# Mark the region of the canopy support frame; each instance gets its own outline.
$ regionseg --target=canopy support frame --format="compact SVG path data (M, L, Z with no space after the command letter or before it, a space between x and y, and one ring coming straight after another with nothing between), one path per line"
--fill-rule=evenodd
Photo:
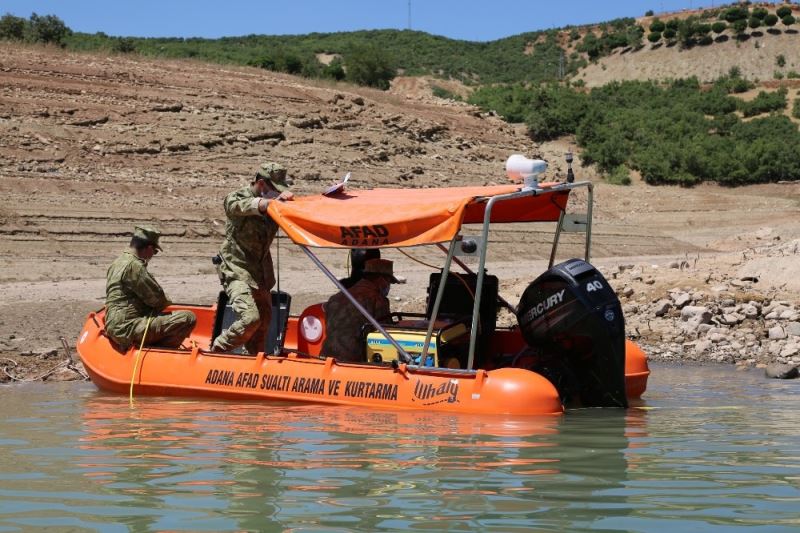
M460 234L457 233L451 240L444 266L442 272L432 310L420 359L420 365L424 366L427 356L434 326L443 296L447 278L448 279L451 262L455 253L456 245L459 240ZM439 247L443 248L442 243L438 243Z
M570 190L580 187L587 187L588 192L587 211L587 231L585 247L585 259L588 263L590 257L591 235L591 224L593 197L593 186L591 182L584 181L575 183L563 183L548 187L527 188L517 192L502 195L492 196L487 202L484 211L484 218L482 228L482 244L477 275L475 294L471 324L469 352L468 356L467 369L472 369L474 365L475 351L477 341L478 325L489 238L489 229L492 209L496 202L530 196L537 196L565 190ZM551 267L555 257L555 251L566 206L560 215L553 249L551 253Z

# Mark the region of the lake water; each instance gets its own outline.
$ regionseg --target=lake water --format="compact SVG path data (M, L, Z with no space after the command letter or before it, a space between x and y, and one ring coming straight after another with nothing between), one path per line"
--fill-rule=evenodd
M378 531L729 531L740 528L756 531L800 531L800 381L766 380L760 371L738 372L728 367L654 367L649 390L640 406L627 410L578 410L561 417L525 419L447 415L281 404L246 404L216 401L138 398L130 409L127 397L103 394L88 383L38 384L0 388L4 420L0 429L0 531Z

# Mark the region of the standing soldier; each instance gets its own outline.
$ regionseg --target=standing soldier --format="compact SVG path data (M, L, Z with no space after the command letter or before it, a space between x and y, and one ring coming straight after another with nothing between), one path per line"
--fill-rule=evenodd
M366 361L366 347L363 335L363 327L370 322L352 303L341 290L329 298L324 307L326 319L326 337L321 350L321 355L335 357L338 361L361 362ZM390 307L388 296L391 284L399 282L393 274L393 262L385 259L370 259L364 263L363 277L347 290L368 313L379 321L388 319L390 315Z
M107 336L123 350L127 350L130 346L139 345L144 337L145 344L174 349L179 347L184 339L191 333L196 321L195 315L189 311L162 312L171 303L160 286L147 270L148 261L161 250L159 243L160 234L154 229L136 226L130 244L130 249L124 252L112 263L107 272L105 329Z
M275 283L270 247L278 229L277 225L266 213L270 200L289 201L293 199L293 195L288 189L286 168L278 163L268 162L260 166L253 181L250 185L227 195L224 201L224 209L227 217L226 236L219 253L220 261L218 271L230 304L237 315L237 320L214 340L212 351L219 352L230 351L244 344L248 353L253 354L263 351L272 311L270 291Z

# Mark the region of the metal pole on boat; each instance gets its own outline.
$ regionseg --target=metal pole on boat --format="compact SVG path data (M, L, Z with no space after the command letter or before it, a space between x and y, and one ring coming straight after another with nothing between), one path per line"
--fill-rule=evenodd
M320 270L322 270L326 275L349 300L354 306L397 350L398 356L403 363L411 363L412 359L397 341L391 337L385 329L381 325L350 293L339 281L337 277L327 268L307 246L300 245L300 248L304 251Z
M439 283L437 293L432 310L420 359L420 365L425 366L429 345L433 330L435 321L437 317L449 272L450 266L455 252L456 246L459 237L457 233L451 241Z
M548 269L553 267L554 262L556 255L563 224L565 214L565 210L560 212L555 234L554 240L549 261Z
M471 323L470 340L467 368L469 370L473 368L474 360L474 355L477 339L480 305L482 294L482 287L484 278L486 257L488 248L489 226L491 218L491 211L495 202L503 196L494 196L487 202L484 213L484 219L482 231L482 247L480 257L476 283L475 298Z
M593 184L590 182L587 183L588 194L587 211L586 241L585 244L585 260L588 264L590 261L591 238L592 224L593 193Z

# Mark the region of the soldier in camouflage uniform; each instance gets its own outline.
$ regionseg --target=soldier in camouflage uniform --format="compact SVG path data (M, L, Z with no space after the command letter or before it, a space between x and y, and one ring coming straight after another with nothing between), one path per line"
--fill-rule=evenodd
M260 166L253 181L250 185L227 195L224 201L224 209L227 217L226 236L219 253L218 273L229 301L237 316L237 320L214 340L212 351L219 352L230 351L244 344L248 353L253 354L263 351L272 311L270 291L275 282L270 246L277 232L277 225L266 213L270 200L287 201L294 199L286 180L286 168L278 163L268 162Z
M324 306L326 319L326 337L321 350L321 355L335 357L338 361L361 362L366 361L366 350L363 327L370 322L351 302L344 293L340 291L329 299ZM393 262L385 259L371 259L365 262L362 279L355 283L348 291L371 315L379 321L388 319L390 315L390 306L388 296L390 284L399 282L393 274Z
M196 316L189 311L162 312L171 303L160 286L147 270L147 263L161 248L158 243L160 235L157 231L150 228L137 226L134 231L129 250L124 252L112 263L107 272L105 330L108 337L112 340L124 351L130 347L139 345L147 329L145 344L156 345L167 348L178 348L182 342L191 332L196 322Z

